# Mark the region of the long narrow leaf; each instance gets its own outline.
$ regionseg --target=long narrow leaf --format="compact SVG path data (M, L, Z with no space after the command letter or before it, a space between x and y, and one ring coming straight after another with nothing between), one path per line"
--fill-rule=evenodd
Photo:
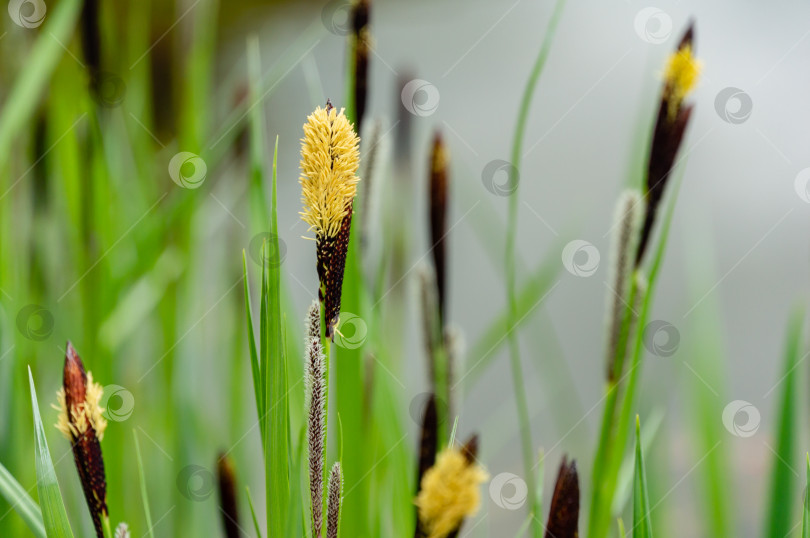
M770 501L766 531L767 536L786 536L790 533L795 481L794 472L789 464L793 459L796 443L797 416L796 411L796 389L802 332L804 316L802 311L798 310L790 318L784 360L783 395L778 417L777 442L773 448L774 454Z
M245 251L243 249L243 271L245 302L248 345L250 356L254 394L263 447L265 442L265 423L263 419L265 404L265 399L264 386L262 382L261 367L257 350L251 308L248 271Z
M133 434L138 468L141 496L146 524L148 528L147 534L152 538L154 538L153 526L149 504L148 494L144 469L137 433L137 431L133 429Z
M810 538L810 453L806 453L806 484L804 498L802 524L802 538Z
M42 512L44 526L48 538L72 538L73 534L69 523L48 447L44 428L39 411L37 397L33 379L30 368L28 368L31 398L33 410L36 447L36 459L37 485L39 500Z
M246 493L249 506L255 531L258 538L262 538L262 534L256 513L253 500L249 488L246 488Z
M637 414L636 419L635 452L636 456L635 461L635 475L633 496L634 500L633 521L633 534L634 538L652 538L652 527L651 523L646 475L643 461L642 446L640 430L640 422Z
M289 518L290 496L290 469L288 396L289 392L287 380L286 351L284 346L280 297L280 266L276 192L278 141L277 137L274 152L271 185L271 207L269 229L269 240L265 244L265 254L263 262L266 279L263 283L265 288L262 314L264 318L263 329L266 333L262 335L267 347L264 351L266 392L265 411L268 420L266 434L268 438L265 463L267 486L268 536L290 536L288 526L296 524L293 518Z
M4 466L0 463L0 493L14 510L25 522L33 533L38 538L45 538L46 536L40 508L19 483Z

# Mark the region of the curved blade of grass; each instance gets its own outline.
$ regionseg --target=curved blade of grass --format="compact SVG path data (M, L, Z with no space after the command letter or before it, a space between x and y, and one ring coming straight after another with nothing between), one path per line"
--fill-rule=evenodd
M251 513L252 519L256 533L258 538L262 538L262 534L256 514L252 497L250 491L251 490L246 486L246 493L249 506Z
M617 521L618 527L619 537L622 538L626 538L626 533L623 521L621 517L619 517Z
M796 388L802 338L802 327L804 320L803 310L796 310L792 315L789 323L784 361L785 374L779 382L784 384L783 395L778 417L777 444L772 450L774 454L769 513L765 536L787 536L790 532L795 482L794 472L789 463L794 460L793 455L796 444L797 417L796 410Z
M137 431L133 429L133 434L137 461L141 494L144 512L147 528L148 528L147 535L154 538L153 526L149 504L148 494L142 458L138 440Z
M29 121L58 62L65 52L62 44L70 41L82 2L78 0L65 0L58 3L42 29L32 50L25 61L24 68L20 71L10 95L3 105L3 111L0 117L0 168L4 167L10 153L9 149L21 130Z
M264 413L265 405L265 399L264 386L262 382L261 367L257 350L251 309L249 281L246 258L246 254L243 248L243 271L246 317L247 333L255 400L259 425L263 448L264 449L266 436L265 427L265 422L262 418Z
M517 312L515 247L517 226L518 194L517 190L510 195L505 245L505 276L507 294L508 314L504 327L506 331L510 352L510 360L518 417L520 426L524 473L529 491L529 506L532 517L531 532L532 536L539 537L542 530L542 523L539 518L539 507L537 503L535 479L532 470L534 454L528 406L521 365L519 343L514 327L519 318ZM546 30L540 51L531 72L524 91L518 114L513 141L511 160L515 170L519 175L523 148L523 139L533 95L538 81L545 65L562 12L566 0L557 0Z
M0 495L2 495L17 514L22 518L34 535L38 538L45 538L46 536L41 510L34 500L30 497L26 491L4 466L0 463Z
M33 410L36 447L36 457L37 489L47 538L72 538L73 534L69 523L48 447L44 428L39 411L37 398L33 378L29 366L28 371L32 405Z
M803 507L802 528L802 538L810 538L810 453L806 453L806 484Z
M652 538L652 527L651 523L646 475L643 460L642 444L640 430L640 421L637 414L636 419L635 450L635 474L633 496L634 501L633 520L633 534L634 538Z

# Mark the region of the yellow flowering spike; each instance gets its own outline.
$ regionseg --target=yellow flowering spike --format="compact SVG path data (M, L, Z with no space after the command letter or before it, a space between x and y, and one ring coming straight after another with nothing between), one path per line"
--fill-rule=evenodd
M477 512L480 505L479 485L488 480L488 475L479 465L471 461L457 448L448 448L438 455L435 465L426 472L421 483L420 491L415 502L418 508L419 517L430 538L443 538L458 528L464 518Z
M353 204L359 179L356 174L359 164L359 139L342 109L338 112L328 100L325 108L318 107L309 117L304 129L301 152L301 177L303 210L301 216L315 234L317 249L317 269L320 283L319 296L325 307L326 336L332 339L339 320L342 284L350 233Z
M359 179L356 175L359 164L359 138L341 108L340 113L328 101L325 108L318 107L309 117L304 127L300 160L303 211L301 213L302 218L318 236L331 237L337 236L344 218L348 212L356 193L356 187Z
M701 62L694 57L691 43L686 43L669 57L665 75L666 86L665 97L668 103L668 115L670 120L674 119L683 101L696 85L702 66Z

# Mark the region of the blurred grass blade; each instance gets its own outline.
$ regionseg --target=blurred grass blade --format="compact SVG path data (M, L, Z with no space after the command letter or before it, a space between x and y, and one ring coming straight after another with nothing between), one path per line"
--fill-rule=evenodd
M810 465L810 452L807 455L807 479L805 480L804 493L804 506L802 509L802 538L810 538L810 490Z
M38 538L45 538L46 536L40 508L21 485L9 472L1 463L0 465L0 493L12 508L25 522L34 535Z
M49 538L74 537L67 516L48 447L44 428L39 411L37 398L33 378L29 366L28 370L30 389L34 420L34 425L36 445L36 465L38 494L46 533Z
M9 150L23 128L30 120L56 66L66 49L61 45L70 41L82 2L78 0L64 0L57 4L48 17L31 52L25 59L10 95L4 102L2 115L0 115L0 168L4 167L11 152Z
M790 533L795 481L794 472L789 463L794 460L793 454L796 446L797 417L796 412L796 388L802 338L802 327L804 320L803 310L797 310L792 314L789 324L784 360L784 374L780 382L783 386L783 395L778 417L778 426L776 434L777 446L770 450L774 453L770 500L766 531L767 536L786 536Z
M635 474L633 496L634 500L633 515L633 538L652 538L652 529L648 496L647 482L643 459L643 455L640 428L640 421L637 414L636 419L635 450Z
M255 531L258 538L262 538L262 534L256 513L253 500L249 488L246 489L247 498L254 526Z
M137 461L141 494L145 518L148 529L147 534L150 538L154 538L153 526L149 504L148 493L142 458L137 433L137 431L133 429L133 434Z

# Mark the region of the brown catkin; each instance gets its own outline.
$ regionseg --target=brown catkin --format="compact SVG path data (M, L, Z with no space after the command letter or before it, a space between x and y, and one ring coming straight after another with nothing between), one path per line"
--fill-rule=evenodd
M305 328L307 336L307 339L312 338L321 339L321 329L320 308L317 300L314 299L308 310L305 324Z
M234 465L230 457L224 454L220 454L217 463L217 473L219 494L220 508L226 538L238 538L240 535L240 530L237 497L236 496L236 479Z
M683 99L690 92L696 81L699 71L699 62L693 58L694 43L694 28L690 25L680 41L676 53L670 58L670 65L665 76L665 83L654 128L647 170L645 198L646 211L635 262L636 267L640 265L649 244L658 209L671 173L693 109L692 105L683 106Z
M327 516L327 538L337 538L342 498L343 478L340 463L336 462L333 466L329 476L328 487Z
M550 508L546 529L545 538L578 538L578 522L580 495L576 465L575 459L568 462L564 455L558 474Z
M100 538L104 536L103 521L109 517L106 500L106 481L104 463L100 443L107 421L101 416L102 410L99 406L102 390L100 386L92 381L92 374L86 374L82 361L72 344L67 341L63 377L63 387L58 394L60 405L60 418L57 427L71 442L76 467L97 536Z
M448 193L448 153L440 133L436 132L433 142L429 174L429 216L431 240L431 251L434 265L440 323L443 325L446 317L446 248Z
M421 483L425 473L435 464L436 455L438 444L438 419L435 394L431 394L426 402L422 417L420 441L418 458L418 468L416 484L418 496ZM417 512L416 517L415 538L423 538L427 536L427 532Z
M625 353L625 349L618 349L620 345L621 335L627 304L628 283L633 269L632 262L637 240L639 219L642 208L641 198L636 191L628 191L622 195L617 205L617 212L614 220L617 224L612 265L612 292L609 296L608 321L608 343L606 351L607 379L612 382L621 377L621 372L616 371L617 359Z
M306 349L306 375L308 394L308 414L307 429L310 496L312 515L313 536L320 536L323 523L323 484L324 462L325 412L325 400L326 396L324 376L325 370L325 360L320 338L310 337Z

